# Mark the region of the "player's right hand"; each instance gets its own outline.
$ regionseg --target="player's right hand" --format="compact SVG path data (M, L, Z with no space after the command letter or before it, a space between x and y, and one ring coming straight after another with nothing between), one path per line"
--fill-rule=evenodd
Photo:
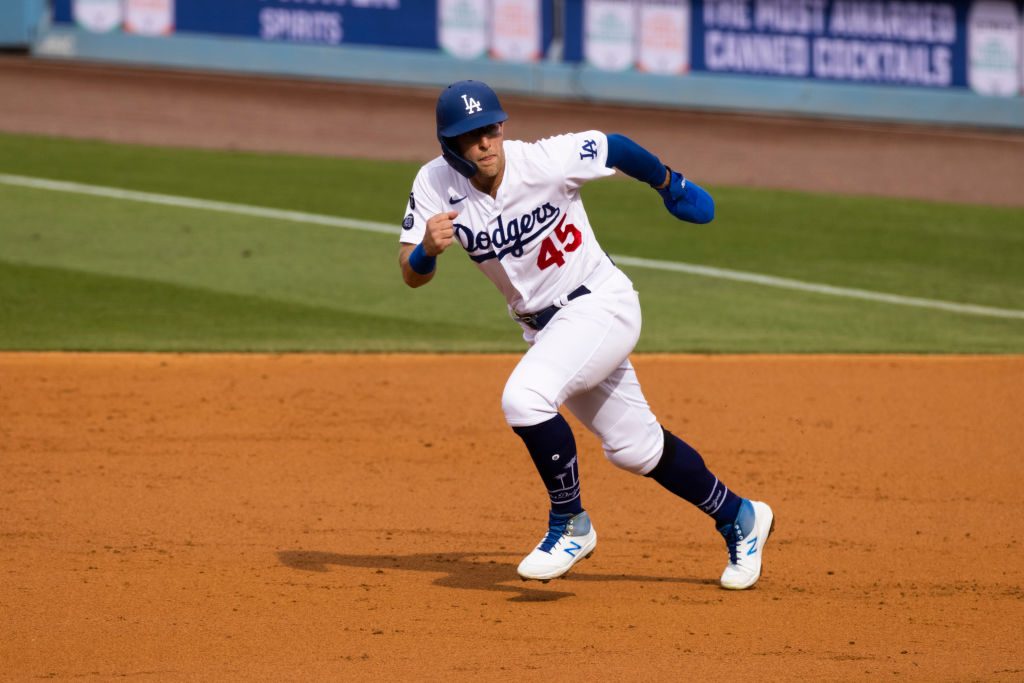
M427 222L423 242L424 250L428 256L436 257L450 246L454 239L454 220L460 212L454 211L448 211L432 216Z

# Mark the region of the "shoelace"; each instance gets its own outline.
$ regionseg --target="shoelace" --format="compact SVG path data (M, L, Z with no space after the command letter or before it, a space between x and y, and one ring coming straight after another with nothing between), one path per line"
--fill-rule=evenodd
M549 520L549 530L539 546L540 550L546 552L550 552L558 542L564 535L570 519L556 519L552 517Z
M739 545L742 539L738 525L734 523L719 529L720 533L724 536L726 542L731 564L738 564L738 551Z

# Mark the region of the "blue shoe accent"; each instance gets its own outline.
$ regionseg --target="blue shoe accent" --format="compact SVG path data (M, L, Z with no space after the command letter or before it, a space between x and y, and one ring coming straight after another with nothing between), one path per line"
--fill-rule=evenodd
M752 504L748 499L743 499L736 518L732 523L719 527L718 530L725 539L730 557L730 563L737 564L741 543L749 546L746 551L747 556L756 554L757 544L757 537L747 538L755 530L755 512Z
M571 543L571 547L564 548L563 550L572 557L576 557L576 552L580 550L583 547L578 543L574 541Z
M590 530L590 522L589 517L585 511L577 514L549 512L549 528L547 533L537 549L549 554L561 538L565 536L579 536L586 535ZM574 548L565 550L575 558L575 552L582 547L573 541Z
M547 534L541 542L539 548L542 551L550 553L553 548L560 538L564 535L569 522L574 515L549 512L549 528Z

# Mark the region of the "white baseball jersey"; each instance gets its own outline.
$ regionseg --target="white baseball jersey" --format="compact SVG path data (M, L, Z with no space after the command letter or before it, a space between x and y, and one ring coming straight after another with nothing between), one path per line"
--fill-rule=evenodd
M574 290L607 259L594 234L580 197L580 187L588 180L614 175L614 170L606 167L607 139L603 132L589 131L547 138L534 143L508 140L503 143L506 161L503 179L495 198L479 191L440 156L423 166L417 174L406 210L400 242L418 244L423 238L428 218L452 210L460 212L455 219L455 238L484 274L497 286L513 311L524 315L542 310Z

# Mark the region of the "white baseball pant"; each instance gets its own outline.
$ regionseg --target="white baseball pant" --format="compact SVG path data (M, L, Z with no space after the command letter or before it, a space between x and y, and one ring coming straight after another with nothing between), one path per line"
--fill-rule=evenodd
M554 418L563 403L592 432L601 439L606 457L616 466L641 475L649 473L657 464L663 451L664 439L661 427L648 405L629 357L639 338L642 318L638 295L629 278L613 265L610 274L597 285L586 284L592 292L570 302L539 332L524 328L531 346L509 377L502 396L502 407L508 424L513 427L533 426Z

